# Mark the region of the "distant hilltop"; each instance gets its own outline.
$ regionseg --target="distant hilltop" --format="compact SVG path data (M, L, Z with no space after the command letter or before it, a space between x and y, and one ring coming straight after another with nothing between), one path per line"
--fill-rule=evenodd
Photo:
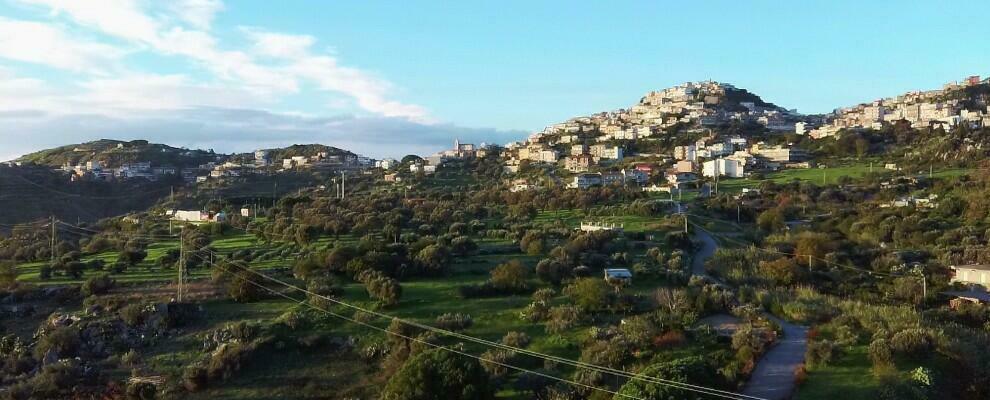
M713 128L738 122L752 121L762 124L768 129L776 131L793 131L796 123L803 120L804 116L771 103L744 89L740 89L730 84L712 81L684 83L673 87L647 93L638 103L628 108L573 118L561 123L552 125L530 136L529 142L538 141L545 136L559 136L564 143L581 141L583 137L594 136L594 141L621 140L633 140L650 137L668 131L689 128Z
M373 160L340 148L319 144L297 144L282 148L262 149L247 153L222 154L209 150L178 148L163 144L150 143L145 140L124 141L107 139L58 147L25 155L10 163L18 165L32 165L46 167L70 174L72 180L99 180L103 181L139 178L154 181L180 175L186 182L203 182L236 178L257 173L264 174L289 170L320 170L356 168L373 164Z
M990 126L987 98L990 93L990 79L982 79L978 76L969 76L961 81L948 83L938 90L908 92L902 95L838 109L828 114L805 115L763 100L760 96L728 83L712 81L691 82L647 93L635 104L626 108L577 117L552 125L530 135L527 142L551 142L572 143L590 141L631 140L669 135L681 131L694 131L699 132L743 124L758 125L770 132L809 134L816 138L831 136L843 129L878 128L904 119L916 128L952 128L964 122L974 127Z

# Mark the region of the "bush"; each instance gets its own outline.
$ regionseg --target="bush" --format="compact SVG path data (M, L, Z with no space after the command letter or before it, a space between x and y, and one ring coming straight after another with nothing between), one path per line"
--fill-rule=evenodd
M398 303L402 293L402 287L396 279L389 277L378 271L369 269L364 271L357 276L357 280L365 284L367 293L378 300L381 305L386 306L391 306Z
M518 260L511 260L511 261L501 264L491 271L491 276L490 280L493 286L498 289L511 291L524 290L528 289L529 270Z
M884 339L880 338L873 341L869 347L869 355L874 367L875 368L889 366L893 364L893 358L892 351L888 342Z
M123 365L129 367L134 367L140 364L141 361L139 353L133 349L132 349L122 355L120 360Z
M814 367L826 366L832 360L837 352L837 347L830 340L813 340L808 342L805 358L806 365L807 364Z
M546 324L546 331L549 333L560 333L576 326L580 321L580 316L581 314L578 308L571 306L557 306L559 307L554 307L549 310L549 320Z
M894 334L890 341L890 347L893 352L913 356L919 356L927 354L932 349L932 341L929 335L923 330L918 327L913 329L904 329Z
M182 376L182 382L185 389L191 392L196 392L205 388L208 382L208 376L206 368L200 364L194 364L184 368Z
M46 335L42 336L34 350L35 359L43 359L48 352L52 352L59 358L66 358L75 356L81 344L78 331L75 327L71 326L57 328Z
M446 313L437 317L435 321L435 326L441 329L453 331L460 331L468 328L474 323L470 315L455 313Z
M142 323L144 319L144 306L139 303L134 303L123 307L119 312L121 318L125 324L131 327L136 327Z
M477 360L472 359L441 350L429 350L415 356L405 363L399 371L391 377L381 396L381 400L429 400L441 398L451 400L490 400L494 398L494 387L489 381L488 375Z
M115 281L107 274L101 274L101 275L92 277L86 280L81 287L82 293L87 296L96 295L101 295L106 293L115 286Z
M531 341L531 339L525 332L509 331L501 340L502 344L513 347L518 348L526 348Z

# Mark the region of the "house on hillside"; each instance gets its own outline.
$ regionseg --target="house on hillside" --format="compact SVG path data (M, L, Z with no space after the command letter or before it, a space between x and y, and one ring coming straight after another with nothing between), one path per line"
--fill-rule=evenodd
M990 283L990 265L982 264L970 264L972 265L951 266L949 267L952 272L950 279L950 283L957 283L985 290Z
M185 210L170 210L165 212L165 216L170 217L171 220L175 221L196 223L215 222L222 222L226 220L226 216L223 211L215 213L207 211Z
M573 177L573 183L568 184L568 188L586 189L593 186L601 186L603 182L602 175L600 174L585 173Z
M620 269L617 268L613 269L605 269L604 274L604 278L607 283L612 284L627 285L631 283L632 277L632 273L627 269Z

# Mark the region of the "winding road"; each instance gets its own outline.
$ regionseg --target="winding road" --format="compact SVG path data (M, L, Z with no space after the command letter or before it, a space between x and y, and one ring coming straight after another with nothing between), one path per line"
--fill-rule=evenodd
M795 388L794 376L797 369L803 363L807 345L807 327L792 324L770 314L765 314L767 318L771 319L782 327L783 335L763 356L758 362L742 394L770 400L780 400L789 399L793 393ZM708 276L705 270L705 263L716 251L718 244L710 234L700 229L695 229L694 239L702 246L697 250L692 261L692 271L694 275Z

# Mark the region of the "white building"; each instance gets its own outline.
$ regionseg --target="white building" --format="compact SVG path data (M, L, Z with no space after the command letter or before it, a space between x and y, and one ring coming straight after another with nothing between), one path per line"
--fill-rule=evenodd
M165 212L165 215L170 217L171 220L176 221L199 223L204 222L221 222L225 220L226 216L223 212L213 213L205 211L191 210L173 210Z
M985 290L990 281L990 265L977 265L952 266L949 267L952 272L950 283L960 283L966 285L977 285L982 286Z
M590 154L597 158L603 159L620 160L623 158L623 148L616 146L610 146L603 144L599 144L590 146L589 150Z
M704 161L702 170L703 176L709 177L722 176L736 178L740 178L744 176L744 164L737 160L729 159L718 159L705 162Z
M601 174L580 174L574 177L572 182L568 184L568 188L586 189L595 186L601 186L603 182Z
M388 158L376 161L375 166L375 167L383 169L390 169L398 165L398 161L394 159Z

